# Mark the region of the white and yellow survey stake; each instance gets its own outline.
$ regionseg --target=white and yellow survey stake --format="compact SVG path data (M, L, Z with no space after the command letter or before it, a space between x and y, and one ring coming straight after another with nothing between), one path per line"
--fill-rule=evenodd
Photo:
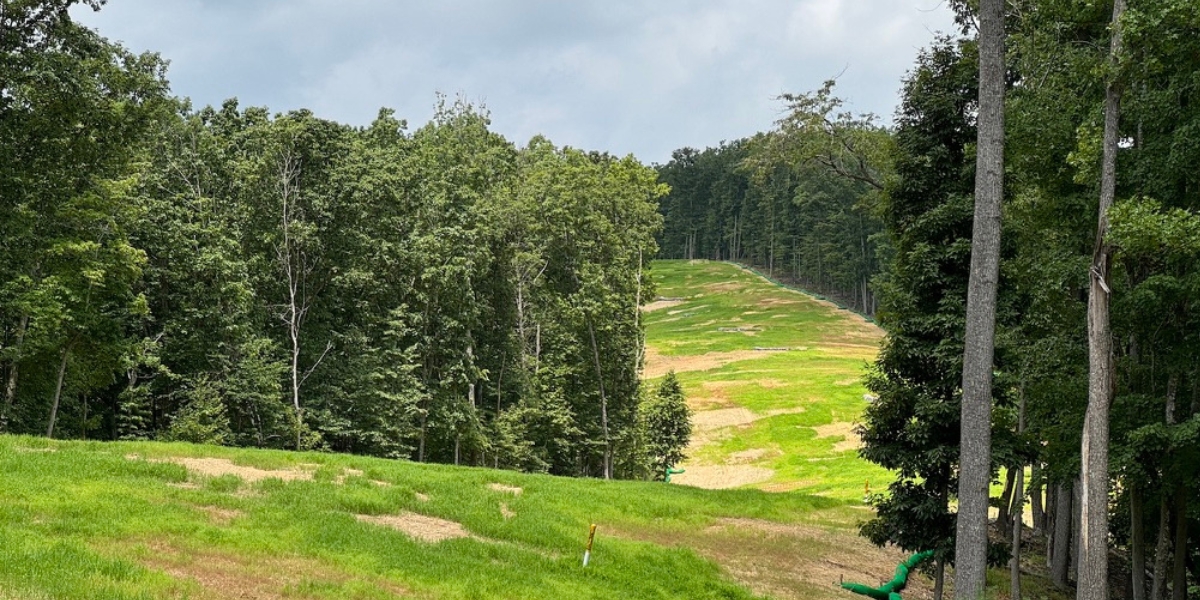
M587 567L590 559L590 556L597 527L595 524L591 524L589 534L583 558L583 567Z

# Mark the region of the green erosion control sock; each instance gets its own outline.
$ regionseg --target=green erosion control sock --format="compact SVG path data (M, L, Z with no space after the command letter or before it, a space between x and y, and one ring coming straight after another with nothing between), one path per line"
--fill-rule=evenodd
M897 565L894 578L890 581L877 588L862 584L845 582L840 586L854 593L870 597L876 600L903 600L899 592L905 588L912 569L916 568L919 564L932 557L933 551L924 551L914 555Z

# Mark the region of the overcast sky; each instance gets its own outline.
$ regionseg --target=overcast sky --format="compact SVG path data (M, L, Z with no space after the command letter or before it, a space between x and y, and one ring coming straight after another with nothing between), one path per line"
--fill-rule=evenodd
M952 15L942 0L111 0L98 14L75 7L75 18L134 51L156 51L171 62L168 74L174 92L201 106L237 96L243 106L266 106L276 112L309 107L320 117L366 126L383 106L392 107L415 128L430 118L436 92L463 96L490 109L494 129L520 145L539 132L557 144L634 155L647 163L668 161L672 150L685 146L701 148L768 130L780 113L779 93L808 91L840 73L838 91L856 111L871 111L890 119L897 103L900 80L918 53L938 33L953 30Z

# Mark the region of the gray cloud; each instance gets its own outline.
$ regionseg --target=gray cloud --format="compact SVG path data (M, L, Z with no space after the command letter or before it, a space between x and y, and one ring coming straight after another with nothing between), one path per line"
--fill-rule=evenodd
M634 154L646 162L664 162L675 147L712 145L769 129L781 108L775 97L785 91L806 91L844 70L838 88L854 109L890 116L896 105L900 79L935 31L952 29L952 15L938 0L660 0L656 1L472 0L111 0L100 13L76 10L77 19L135 51L155 50L172 62L169 74L175 92L203 106L237 96L244 105L266 105L277 112L306 107L327 118L360 125L368 123L383 105L417 125L430 117L435 93L459 94L489 107L495 129L519 144L541 132L557 144Z

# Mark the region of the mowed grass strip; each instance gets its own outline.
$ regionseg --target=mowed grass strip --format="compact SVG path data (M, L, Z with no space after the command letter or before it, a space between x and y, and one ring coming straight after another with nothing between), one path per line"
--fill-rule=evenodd
M674 260L653 262L652 267L659 297L674 300L670 305L647 313L648 345L664 356L692 355L769 348L822 348L837 354L870 360L874 356L882 336L881 330L853 313L807 295L775 284L751 272L730 263Z
M861 379L868 362L874 359L883 332L856 314L779 285L729 263L701 261L659 261L652 266L662 304L647 313L647 376L654 378L674 368L696 413L696 442L685 468L755 469L760 476L751 486L774 491L802 490L851 502L861 502L866 482L879 491L891 481L890 473L859 458L853 429L866 405Z

